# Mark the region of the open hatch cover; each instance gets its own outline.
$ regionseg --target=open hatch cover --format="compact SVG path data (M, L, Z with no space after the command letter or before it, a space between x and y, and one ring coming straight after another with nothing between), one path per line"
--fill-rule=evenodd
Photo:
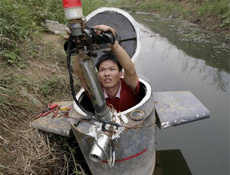
M93 26L102 24L110 26L116 30L118 37L118 41L120 44L126 51L129 55L133 62L134 62L139 53L140 49L140 30L138 25L134 18L126 12L120 9L116 8L110 8L103 7L96 10L89 14L86 18L86 25L90 27L95 27Z

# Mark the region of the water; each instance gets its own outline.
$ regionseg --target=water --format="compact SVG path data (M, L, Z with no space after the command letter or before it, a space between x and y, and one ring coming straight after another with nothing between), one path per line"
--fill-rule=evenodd
M153 15L138 14L138 15L133 14L138 21L148 27L151 31L142 27L142 48L139 57L136 62L137 68L139 73L145 75L150 82L154 91L178 91L189 90L211 111L211 118L204 120L163 130L158 130L157 135L157 150L179 149L181 150L191 170L193 175L229 175L229 102L230 96L229 92L230 88L229 59L230 60L228 46L224 43L220 43L216 42L209 37L202 35L195 27L190 25L189 30L183 29L185 22L181 22L169 19L162 19ZM194 38L183 38L192 33Z

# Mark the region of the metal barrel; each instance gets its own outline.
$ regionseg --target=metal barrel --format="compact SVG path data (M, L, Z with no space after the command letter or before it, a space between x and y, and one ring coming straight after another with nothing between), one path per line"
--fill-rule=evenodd
M95 125L89 122L82 121L76 126L74 125L76 121L71 118L80 118L84 116L75 105L73 109L70 113L71 117L70 122L73 132L90 169L93 175L129 175L133 174L152 175L155 165L155 142L156 126L155 124L156 120L153 97L151 92L146 92L148 97L145 96L141 102L135 106L121 113L121 117L127 119L126 127L121 134L117 138L113 140L115 151L115 162L111 169L108 163L108 158L109 150L98 163L90 159L89 155L93 145L95 144L96 130ZM132 116L135 112L138 116L138 120L132 120L136 118ZM144 114L142 118L136 113L141 112L140 114ZM148 87L151 89L149 85L146 89L149 90Z

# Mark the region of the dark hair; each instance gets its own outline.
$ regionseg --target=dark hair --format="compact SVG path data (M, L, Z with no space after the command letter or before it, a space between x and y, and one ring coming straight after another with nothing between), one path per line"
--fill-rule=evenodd
M99 67L101 63L107 60L110 60L117 64L119 71L122 71L122 68L120 64L116 58L112 53L107 53L103 55L98 59L98 60L96 64L97 71L98 69L99 71Z

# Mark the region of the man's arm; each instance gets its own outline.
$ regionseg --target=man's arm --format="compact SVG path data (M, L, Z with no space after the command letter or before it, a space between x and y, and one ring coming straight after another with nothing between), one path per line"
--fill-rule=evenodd
M124 69L124 79L127 85L132 88L132 89L134 92L136 88L138 83L138 77L136 73L136 70L134 64L131 60L127 52L121 47L117 41L115 41L115 43L111 46L113 54L115 55L121 65Z

